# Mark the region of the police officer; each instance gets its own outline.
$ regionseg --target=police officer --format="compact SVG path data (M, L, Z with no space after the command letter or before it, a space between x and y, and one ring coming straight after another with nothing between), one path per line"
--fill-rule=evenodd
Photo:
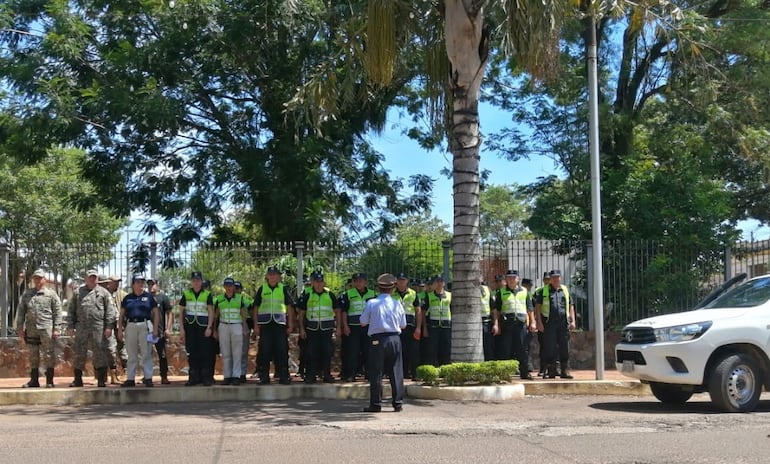
M243 284L239 281L234 281L235 295L241 295L246 311L246 319L247 331L243 341L241 364L241 374L240 379L241 383L247 382L248 358L251 338L250 334L254 327L254 322L251 315L252 311L253 301L249 296L243 293Z
M337 304L338 300L332 292L324 286L324 275L319 272L313 272L310 277L311 289L303 292L297 305L300 339L307 340L307 369L304 382L311 385L317 382L317 376L322 375L324 383L332 383L331 364L334 348L332 336L335 331L340 335L340 310Z
M146 387L153 387L153 360L152 351L153 341L159 337L160 315L158 305L153 295L145 290L146 279L142 274L136 274L131 279L132 291L122 300L118 328L118 339L123 339L128 353L127 378L121 387L134 387L136 370L141 356L143 371L143 382ZM151 333L152 339L148 338Z
M530 373L534 370L534 366L532 362L531 354L532 352L531 345L535 335L540 333L537 330L537 319L533 312L531 315L532 320L534 323L534 329L530 324L530 328L527 332L526 339L526 345L528 348L529 357L528 355L528 369ZM521 281L521 286L527 290L528 299L529 299L534 312L534 296L533 283L530 278L523 278Z
M482 341L484 356L484 361L495 360L494 341L494 335L492 332L492 318L491 309L493 305L493 296L491 290L480 276L480 287L479 285L481 303Z
M451 293L445 290L445 281L443 276L439 275L433 278L433 291L429 292L426 298L422 303L422 307L425 314L426 322L423 327L423 336L428 342L428 363L438 367L447 364L451 364Z
M543 327L538 323L537 339L538 343L538 351L539 369L538 376L542 378L545 374L546 366L544 361L545 347L543 337ZM534 290L532 298L533 300L533 306L540 297L542 300L542 290L544 286L548 285L550 277L550 274L547 270L543 275L543 286L538 287Z
M569 332L575 329L575 311L573 303L571 302L568 288L561 284L561 270L555 269L549 272L549 283L543 287L535 302L535 307L538 323L538 328L542 328L543 334L543 342L545 346L544 358L546 366L545 378L556 378L556 360L560 361L560 371L558 375L565 380L574 378L568 371L569 351Z
M380 412L382 400L382 380L383 374L389 377L392 394L392 405L395 412L400 412L403 406L404 386L402 352L400 333L407 323L403 305L399 304L392 296L397 279L391 274L382 274L377 278L378 297L368 300L360 317L360 325L366 328L370 342L368 358L369 362L370 400L369 406L363 409L363 412Z
M345 382L353 382L359 370L365 370L367 363L366 359L368 355L368 338L365 331L360 324L360 317L367 301L376 297L375 292L367 287L367 277L365 273L355 273L352 277L352 288L343 293L339 300L339 306L341 310L341 320L343 341L342 346L343 368L342 377Z
M490 288L492 301L491 302L492 306L494 306L494 302L496 298L497 291L501 288L505 286L505 276L502 274L498 274L494 276L492 284ZM496 333L492 332L493 341L492 342L494 359L503 359L502 354L502 344L500 341L501 333ZM493 331L493 315L491 312L492 320L490 323L490 331Z
M21 297L16 316L17 333L21 341L27 346L30 371L30 381L21 387L39 387L40 352L43 353L45 366L46 388L53 388L55 360L55 341L60 336L61 314L61 302L56 292L47 287L45 273L42 269L38 269L32 274L33 287L25 290Z
M108 341L108 361L110 372L110 384L120 384L117 368L119 359L122 370L125 371L127 364L127 353L124 342L125 341L117 339L117 320L113 332ZM109 277L99 278L99 284L105 287L111 294L115 308L119 312L122 301L126 294L119 286L122 279L120 276L113 275Z
M155 346L159 362L159 371L161 378L161 384L167 385L171 383L168 379L168 360L166 354L166 344L173 326L173 314L169 298L160 288L160 282L151 277L147 277L147 283L148 291L152 294L155 299L159 309L159 321L160 325L158 329L159 339Z
M216 296L214 306L215 312L218 323L218 336L224 376L223 385L233 385L237 386L241 384L241 377L244 373L242 369L242 361L244 338L248 337L247 314L246 305L241 294L235 293L235 280L231 277L226 277L222 283L226 293Z
M107 290L97 284L98 275L97 271L92 269L87 271L84 285L78 288L69 305L67 318L70 335L75 335L73 364L74 370L74 378L71 387L83 387L82 376L88 349L90 345L93 355L93 363L99 387L105 387L108 367L108 341L111 335L117 319L117 311L110 294Z
M396 281L396 288L392 296L403 306L406 319L406 326L401 332L401 338L403 366L403 375L416 381L416 370L419 364L419 341L421 337L422 329L422 309L420 305L420 301L415 291L407 286L409 282L408 276L404 272L397 274Z
M529 372L528 358L529 351L527 334L529 330L535 333L537 326L533 313L534 309L526 289L520 286L518 280L519 276L517 270L508 270L505 276L506 284L497 291L495 299L493 333L500 333L501 353L501 359L518 359L521 379L528 380L534 379Z
M201 272L195 270L191 275L191 287L184 291L178 304L180 308L179 314L180 336L180 342L184 343L188 355L189 373L185 386L192 386L200 384L207 386L212 385L213 369L212 357L213 347L215 343L213 336L214 312L213 307L213 297L209 291L203 289L203 281Z
M299 350L299 362L297 376L305 379L307 372L307 366L309 357L308 348L308 342L307 338L298 337L297 342L297 346ZM303 286L298 298L299 299L312 290L312 284L310 280L307 276L303 276L302 280ZM301 317L297 309L297 325L299 328Z
M291 292L280 282L281 274L277 267L272 266L267 269L267 281L257 290L254 300L253 318L256 322L253 337L258 337L257 366L261 384L270 384L269 372L271 360L275 367L275 376L279 377L279 383L283 385L290 385L288 362L288 336L293 330L295 317Z
M427 322L424 304L426 303L429 292L433 291L434 281L434 276L429 276L421 281L420 290L416 293L421 306L421 310L420 314L422 321L422 331L419 343L420 359L419 365L428 364L434 364L430 358L430 340L424 336L425 330L427 326Z

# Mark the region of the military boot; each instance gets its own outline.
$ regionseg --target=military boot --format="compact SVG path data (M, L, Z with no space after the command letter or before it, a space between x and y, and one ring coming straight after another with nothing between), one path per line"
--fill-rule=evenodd
M97 385L99 387L106 387L107 371L107 367L101 367L96 369Z
M30 370L30 381L22 386L22 388L27 388L40 387L39 380L39 369L35 368Z
M54 368L47 368L45 372L46 382L46 388L53 388L54 386L54 381L53 383L54 375Z
M110 384L115 385L120 384L120 380L118 377L117 370L116 368L112 368L111 370L110 368Z
M162 358L160 359L159 360L159 367L161 379L161 384L167 385L171 383L169 382L168 377L168 362L167 358Z
M83 381L82 377L83 371L80 369L75 369L74 372L74 378L73 382L71 382L69 386L72 387L83 387Z

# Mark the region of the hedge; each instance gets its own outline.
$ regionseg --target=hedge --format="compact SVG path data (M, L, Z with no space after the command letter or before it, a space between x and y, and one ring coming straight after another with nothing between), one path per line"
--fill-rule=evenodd
M418 366L416 373L418 380L430 385L438 385L443 378L443 383L451 386L473 384L489 385L508 382L518 373L518 360L506 360L504 361L487 361L479 363L453 363L437 368L431 365Z

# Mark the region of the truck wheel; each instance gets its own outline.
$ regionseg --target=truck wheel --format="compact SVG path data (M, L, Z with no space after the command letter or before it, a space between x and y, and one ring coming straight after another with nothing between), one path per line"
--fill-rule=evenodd
M708 390L713 404L722 411L731 412L751 412L756 408L762 389L761 375L752 357L743 353L729 354L717 362L709 378Z
M665 404L684 404L690 399L693 394L692 388L687 388L680 385L676 385L656 382L651 382L649 385L654 396L660 401Z

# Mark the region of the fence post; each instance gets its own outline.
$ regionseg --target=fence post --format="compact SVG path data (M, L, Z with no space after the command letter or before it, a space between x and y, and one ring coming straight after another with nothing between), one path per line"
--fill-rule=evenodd
M724 281L726 282L733 277L732 272L733 271L732 266L732 250L730 246L725 247L724 258L725 267L724 272Z
M452 244L452 240L442 240L443 262L443 272L442 274L446 282L450 282L450 251Z
M8 317L9 313L8 301L9 267L9 253L10 249L7 243L3 237L0 237L0 316L2 319L2 331L0 334L3 338L7 338L9 325Z
M300 297L304 288L304 283L302 280L304 273L303 253L304 251L305 245L304 241L294 241L294 247L296 252L297 264L297 297Z

